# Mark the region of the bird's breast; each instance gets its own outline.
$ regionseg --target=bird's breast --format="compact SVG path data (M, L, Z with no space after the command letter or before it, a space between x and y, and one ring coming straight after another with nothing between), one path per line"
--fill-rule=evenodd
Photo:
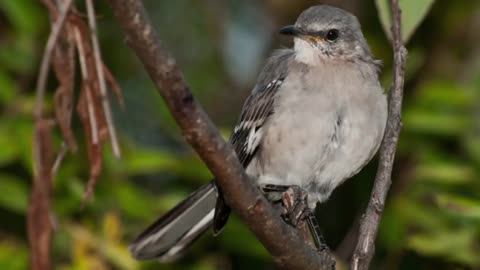
M368 162L376 151L382 138L386 119L386 100L378 83L364 82L362 78L358 78L356 83L352 77L347 80L333 77L307 78L312 74L304 74L302 79L287 77L276 98L274 112L264 127L265 131L257 161L260 182L270 181L271 184L298 185L312 193L315 201L322 201L329 197L332 190L347 178L356 172Z

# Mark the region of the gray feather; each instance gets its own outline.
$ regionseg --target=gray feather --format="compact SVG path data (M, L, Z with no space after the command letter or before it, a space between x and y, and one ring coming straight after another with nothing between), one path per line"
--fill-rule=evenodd
M211 226L213 219L213 215L218 194L214 181L210 183L197 190L186 199L154 223L133 241L129 247L129 249L135 259L144 260L158 259L162 261L167 261L172 260L181 255L182 251L186 248L200 235Z

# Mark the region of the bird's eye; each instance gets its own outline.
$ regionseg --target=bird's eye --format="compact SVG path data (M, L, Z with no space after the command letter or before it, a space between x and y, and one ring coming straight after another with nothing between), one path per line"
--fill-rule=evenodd
M332 29L328 31L326 35L326 39L329 41L335 41L339 36L339 31L336 29Z

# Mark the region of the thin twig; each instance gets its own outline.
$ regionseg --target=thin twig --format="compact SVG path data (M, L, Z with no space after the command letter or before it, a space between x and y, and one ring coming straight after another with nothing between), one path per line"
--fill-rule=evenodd
M93 105L93 98L90 89L91 88L85 84L89 82L88 81L89 77L85 54L85 49L84 49L82 37L78 28L79 27L74 27L74 34L77 46L82 77L84 85L84 91L86 91L86 98L88 114L90 119L90 124L92 139L92 144L98 144L99 139L95 109Z
M77 46L77 48L79 56L82 79L84 80L88 79L88 72L85 55L85 51L83 47L83 41L79 30L77 26L73 27L74 31L74 35Z
M93 104L93 99L91 91L91 88L87 85L86 84L84 91L86 91L86 102L87 104L88 116L90 120L90 125L92 136L92 143L95 145L99 143L99 135L96 116L95 110L95 106Z
M68 151L68 147L66 143L64 142L61 143L61 148L56 158L51 170L53 171L51 173L53 177L56 173L57 173L64 158Z
M405 68L407 55L407 51L403 44L401 37L401 11L399 7L398 0L391 0L392 24L392 31L394 55L394 73L393 82L389 97L389 114L385 136L380 151L380 159L376 177L370 200L365 213L362 218L359 236L351 264L350 269L355 270L367 270L375 252L375 242L388 191L391 184L391 177L394 159L401 127L401 112L405 74Z
M38 79L36 85L36 102L34 110L34 114L35 118L40 118L43 112L44 98L46 89L46 85L48 76L48 72L50 67L51 56L54 48L64 24L69 10L73 0L66 0L64 4L60 6L60 15L53 25L51 33L48 38L41 64Z
M330 252L322 252L318 253L307 244L300 236L297 230L285 223L280 215L259 191L253 182L246 174L231 146L225 141L199 104L192 95L174 58L169 55L163 46L146 13L141 0L108 0L114 14L124 31L127 43L136 53L146 69L173 116L182 130L183 134L187 141L197 152L215 176L218 184L230 206L234 209L272 255L275 262L283 268L292 269L333 269L335 264Z
M110 87L114 92L116 96L120 106L123 110L125 105L123 96L119 85L115 79L113 75L110 71L106 65L103 65L103 69L106 79L107 83L111 86Z
M94 55L97 74L99 81L99 85L101 97L102 105L104 111L105 119L110 137L113 151L114 155L119 159L121 155L120 148L118 142L115 128L113 123L113 119L110 105L107 93L106 84L103 67L100 49L99 48L99 44L97 36L97 32L94 7L92 0L86 0L86 4L90 29Z

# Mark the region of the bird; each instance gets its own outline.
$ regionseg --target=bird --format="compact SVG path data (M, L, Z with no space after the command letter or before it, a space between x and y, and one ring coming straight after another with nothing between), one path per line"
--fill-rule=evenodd
M274 191L271 195L267 190L284 191L281 187L296 187L305 193L305 208L312 213L318 203L325 202L336 187L360 171L375 155L383 138L388 112L386 95L379 81L382 63L374 58L362 31L358 19L348 11L328 5L316 5L308 8L301 13L294 24L281 29L279 33L293 38L293 47L276 50L266 62L251 93L245 101L238 121L229 140L248 176L252 178L270 201L278 198ZM149 260L156 259L162 262L172 261L182 256L190 245L209 228L213 228L214 235L220 233L231 211L214 179L194 192L151 225L130 244L129 249L133 257L138 260Z

